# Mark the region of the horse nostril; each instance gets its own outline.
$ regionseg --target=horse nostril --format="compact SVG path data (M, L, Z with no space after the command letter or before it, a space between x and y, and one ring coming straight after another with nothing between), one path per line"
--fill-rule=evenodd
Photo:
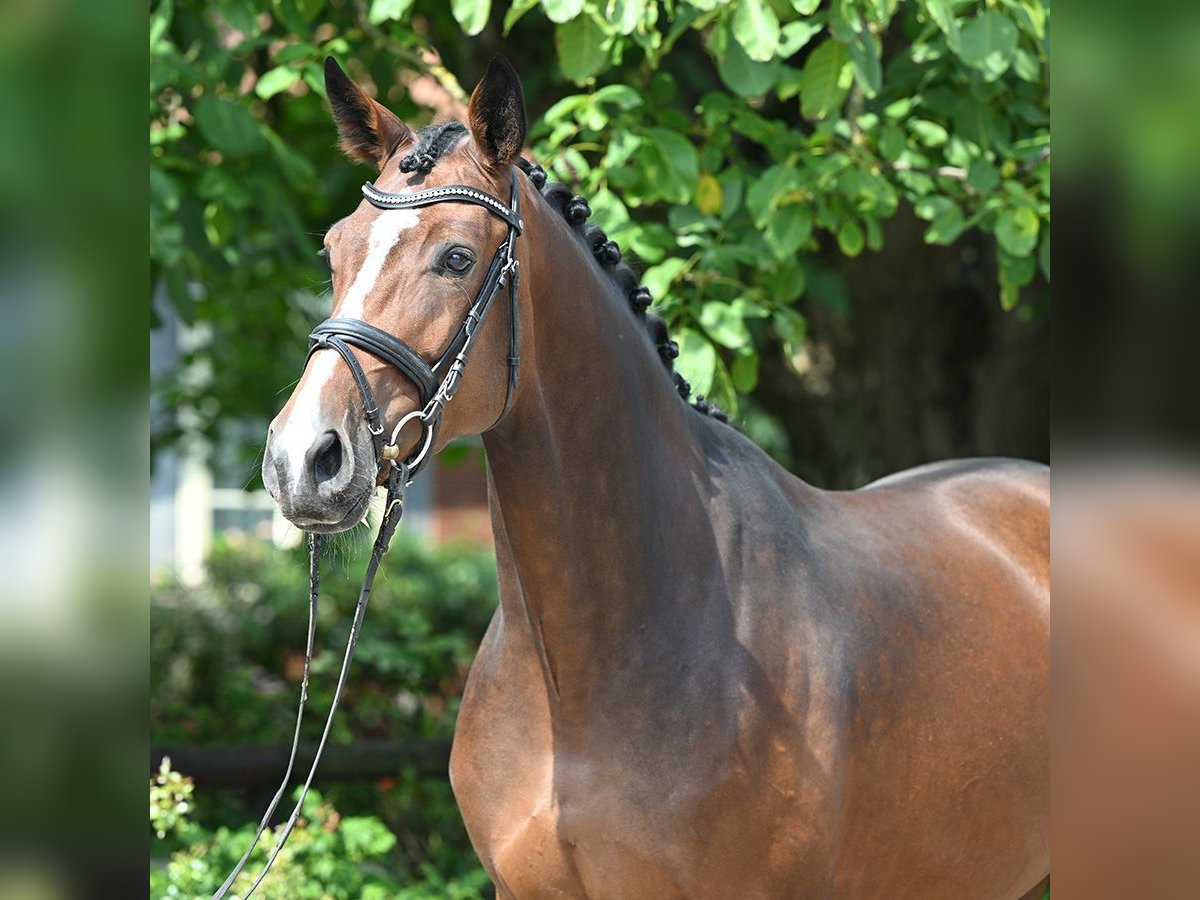
M342 443L336 431L326 431L311 449L312 468L315 484L319 486L333 479L339 472L342 466L343 458Z

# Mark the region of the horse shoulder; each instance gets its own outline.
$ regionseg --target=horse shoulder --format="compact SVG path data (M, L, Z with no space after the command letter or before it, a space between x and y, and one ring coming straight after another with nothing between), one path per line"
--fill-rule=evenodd
M532 654L519 652L524 633L518 628L506 627L502 608L498 608L479 648L468 679L455 730L449 773L452 787L472 844L501 897L534 896L572 896L576 881L558 834L558 811L553 784L554 762L549 709L540 670L531 664Z

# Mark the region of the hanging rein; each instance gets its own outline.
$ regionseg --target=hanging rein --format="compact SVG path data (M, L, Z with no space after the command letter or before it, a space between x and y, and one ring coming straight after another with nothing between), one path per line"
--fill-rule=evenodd
M501 289L508 287L510 338L506 397L496 423L508 412L518 381L519 354L518 285L519 266L514 245L523 228L519 210L518 176L514 166L509 204L479 189L463 185L450 185L409 193L386 193L367 182L361 189L366 201L383 210L411 209L446 202L470 203L484 208L508 224L507 233L494 255L479 291L458 331L436 362L431 365L404 341L360 319L336 317L325 320L311 332L308 358L320 350L335 350L347 364L358 388L375 452L377 477L385 474L386 496L384 512L364 576L332 702L316 752L297 801L264 866L243 897L250 898L270 870L296 824L328 738L353 655L377 570L402 516L405 490L426 463L441 425L444 409L458 390L473 341ZM319 579L320 536L309 533L310 591L308 634L297 719L285 775L250 844L230 874L213 896L213 900L224 897L242 870L267 827L289 783L297 754L313 648ZM422 406L399 419L385 443L385 427L367 378L351 347L357 348L396 368L417 387ZM420 423L423 434L411 456L400 461L398 438L405 426L414 419Z

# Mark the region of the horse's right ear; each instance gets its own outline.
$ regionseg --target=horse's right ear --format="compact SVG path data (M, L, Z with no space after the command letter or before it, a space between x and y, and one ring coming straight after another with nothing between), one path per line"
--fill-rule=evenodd
M324 71L326 92L337 127L341 147L351 157L362 162L382 166L400 146L412 141L412 132L396 115L371 98L345 73L332 56L326 58Z

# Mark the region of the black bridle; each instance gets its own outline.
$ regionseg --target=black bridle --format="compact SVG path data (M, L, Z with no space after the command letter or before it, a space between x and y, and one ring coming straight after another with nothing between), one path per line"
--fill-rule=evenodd
M513 167L509 205L480 189L463 185L450 185L409 193L386 193L367 182L361 189L366 201L383 210L411 209L446 202L468 203L483 207L506 223L509 230L494 255L478 293L463 322L440 357L432 365L400 339L360 319L335 317L320 323L310 335L309 357L321 349L337 350L349 368L363 400L365 417L374 443L378 471L387 465L390 475L405 465L409 482L426 462L440 425L444 408L458 389L473 339L502 287L508 286L510 335L506 400L496 422L508 411L518 381L519 343L517 292L519 265L515 255L515 240L524 227L520 217L517 169ZM350 346L363 350L400 371L417 387L422 408L402 417L386 442L380 413L364 372ZM398 460L398 436L406 424L415 418L422 423L423 434L416 450L402 465Z
M382 558L403 514L405 489L428 459L445 408L457 391L475 335L502 287L508 286L510 317L510 344L506 399L493 427L507 414L517 385L519 358L517 290L519 265L515 255L515 240L524 227L519 214L518 176L514 166L509 205L470 185L452 185L403 194L384 193L368 183L361 189L368 203L385 210L417 208L443 202L464 202L484 207L507 223L508 232L495 253L479 291L464 320L440 358L432 365L402 340L360 319L336 317L322 322L311 333L308 357L319 350L332 349L339 353L351 371L363 401L364 413L373 440L378 473L387 468L385 508L364 577L337 683L322 735L299 797L264 866L242 898L248 898L267 875L296 824L330 732L360 631L371 589ZM247 850L212 898L219 900L229 891L267 827L290 781L298 749L314 641L319 572L320 543L318 534L309 534L310 567L309 625L299 708L286 773ZM382 418L364 371L350 347L361 349L399 370L417 386L422 407L400 418L385 444ZM404 426L413 419L420 420L424 434L413 455L400 462L397 439Z

